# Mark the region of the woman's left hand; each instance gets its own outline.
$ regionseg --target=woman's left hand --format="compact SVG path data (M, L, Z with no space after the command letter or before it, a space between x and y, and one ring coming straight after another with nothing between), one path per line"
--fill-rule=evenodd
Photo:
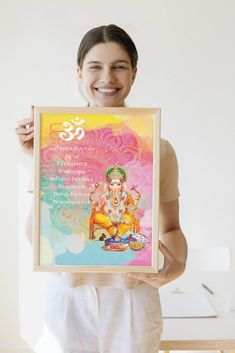
M167 283L175 279L181 275L184 271L185 267L185 263L176 259L174 256L168 249L160 240L159 242L159 248L164 257L164 263L163 268L159 270L159 272L155 274L149 273L126 273L126 276L135 278L145 282L149 284L154 287L158 288Z

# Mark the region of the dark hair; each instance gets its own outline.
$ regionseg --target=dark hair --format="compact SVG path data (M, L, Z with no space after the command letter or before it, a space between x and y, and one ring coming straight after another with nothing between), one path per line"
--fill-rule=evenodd
M137 50L134 43L128 34L121 28L113 24L109 24L111 25L97 27L92 29L86 33L81 41L80 45L78 50L77 61L78 66L82 67L85 57L88 52L91 48L97 44L102 43L113 42L117 43L126 51L130 58L132 68L135 69L137 65L138 57Z

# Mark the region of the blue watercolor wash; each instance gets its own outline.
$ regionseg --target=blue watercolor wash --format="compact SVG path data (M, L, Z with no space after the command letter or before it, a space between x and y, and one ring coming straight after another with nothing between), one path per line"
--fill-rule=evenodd
M121 265L119 266L126 265L130 261L134 260L136 254L132 250L128 249L118 252L106 251L102 249L104 243L99 241L95 241L88 244L86 244L84 249L81 253L77 254L72 254L67 248L64 254L59 255L55 257L55 264L58 265L105 265L116 266Z

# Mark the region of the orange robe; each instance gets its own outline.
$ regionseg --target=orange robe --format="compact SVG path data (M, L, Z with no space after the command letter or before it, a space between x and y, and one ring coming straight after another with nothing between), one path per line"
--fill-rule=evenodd
M94 215L94 223L99 225L103 228L107 230L110 235L111 236L115 236L116 234L121 235L125 234L128 230L133 229L135 220L134 216L126 212L121 215L120 222L116 224L112 222L108 215L104 212L100 211L96 212ZM125 201L124 202L124 208L128 205L134 205L134 201L131 195L128 193Z

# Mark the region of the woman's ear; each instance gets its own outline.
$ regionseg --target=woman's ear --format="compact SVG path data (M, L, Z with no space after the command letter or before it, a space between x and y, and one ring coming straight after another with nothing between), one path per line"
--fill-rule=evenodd
M82 79L82 70L80 66L78 66L77 69L78 78L81 79Z
M133 84L136 77L137 72L137 68L136 67L133 71L132 76L132 84Z

